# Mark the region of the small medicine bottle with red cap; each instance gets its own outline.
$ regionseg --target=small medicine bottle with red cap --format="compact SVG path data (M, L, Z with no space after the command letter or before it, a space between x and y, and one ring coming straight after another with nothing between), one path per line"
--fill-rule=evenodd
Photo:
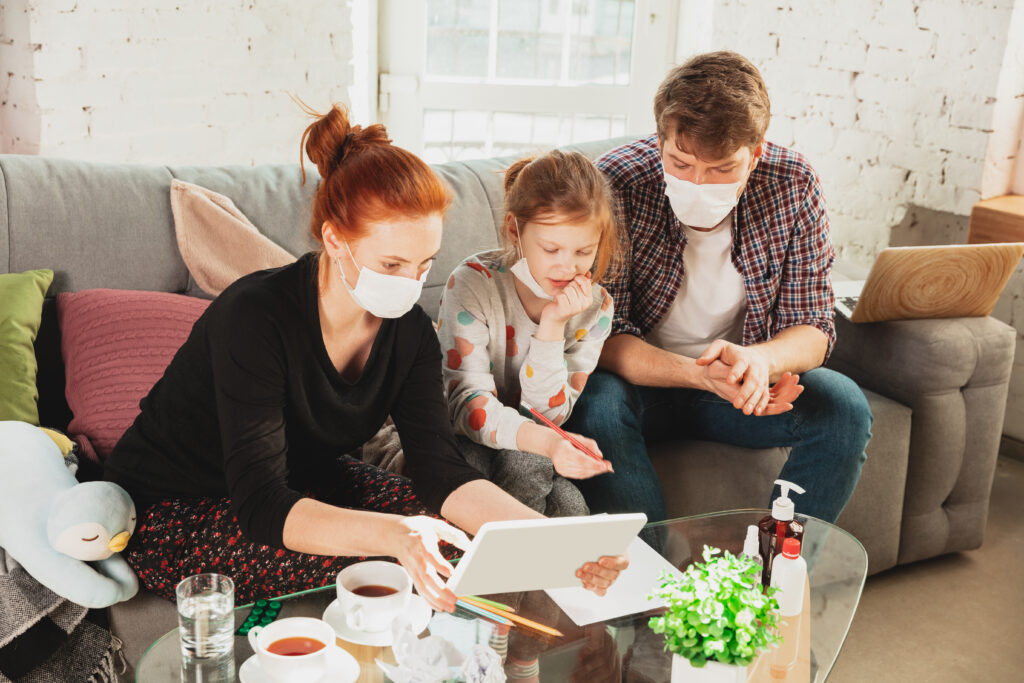
M794 617L801 613L804 594L804 587L807 579L806 562L800 555L801 542L794 538L788 538L783 542L782 553L775 560L770 586L779 589L775 596L779 604L779 614L783 617Z
M802 540L804 531L803 524L794 519L795 506L789 495L790 489L801 494L806 491L798 485L780 479L774 482L781 488L781 495L773 501L772 513L764 517L758 522L759 536L759 548L763 563L762 585L770 586L773 562L782 549L782 543L787 538Z

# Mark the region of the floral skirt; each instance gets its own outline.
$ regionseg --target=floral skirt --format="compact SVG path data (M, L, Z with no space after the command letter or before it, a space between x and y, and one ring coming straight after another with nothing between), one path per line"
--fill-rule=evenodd
M173 601L175 587L180 580L192 574L214 572L230 576L235 584L235 604L245 604L260 598L268 598L332 584L341 569L367 557L335 557L307 554L254 543L245 538L230 508L230 498L175 499L160 501L140 511L138 526L123 554L144 588ZM310 497L336 506L404 515L432 515L413 494L410 480L350 458L340 460L340 475L323 490L304 492ZM442 543L442 554L450 558L458 550Z

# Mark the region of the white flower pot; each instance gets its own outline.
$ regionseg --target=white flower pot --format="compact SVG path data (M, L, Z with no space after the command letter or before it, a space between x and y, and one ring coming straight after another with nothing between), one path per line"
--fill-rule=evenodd
M686 659L673 653L671 676L671 683L747 683L747 667L720 663L716 661L707 661L703 667L695 667Z

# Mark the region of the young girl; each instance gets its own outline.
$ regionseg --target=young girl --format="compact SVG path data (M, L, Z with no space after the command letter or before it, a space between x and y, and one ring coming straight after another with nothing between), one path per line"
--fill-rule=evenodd
M540 157L517 161L505 173L505 215L502 234L505 249L478 253L460 264L450 276L441 304L439 330L449 411L465 458L494 482L533 509L550 516L582 515L588 512L580 491L566 479L586 479L612 470L607 461L591 457L551 429L524 415L531 406L557 425L565 422L596 363L610 330L613 312L611 296L598 284L615 262L620 243L609 189L603 176L585 156L572 152L551 151ZM572 435L598 456L599 446L589 438Z

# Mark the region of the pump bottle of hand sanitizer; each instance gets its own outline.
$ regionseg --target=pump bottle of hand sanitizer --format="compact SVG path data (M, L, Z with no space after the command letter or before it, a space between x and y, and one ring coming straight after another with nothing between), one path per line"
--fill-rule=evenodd
M758 522L759 536L759 546L764 568L762 576L762 584L766 587L770 585L772 564L775 557L782 552L783 541L787 538L795 538L802 541L804 530L802 523L794 519L795 506L789 496L790 489L798 493L802 494L806 491L798 485L780 479L774 482L781 487L781 495L773 502L771 514L764 517Z

